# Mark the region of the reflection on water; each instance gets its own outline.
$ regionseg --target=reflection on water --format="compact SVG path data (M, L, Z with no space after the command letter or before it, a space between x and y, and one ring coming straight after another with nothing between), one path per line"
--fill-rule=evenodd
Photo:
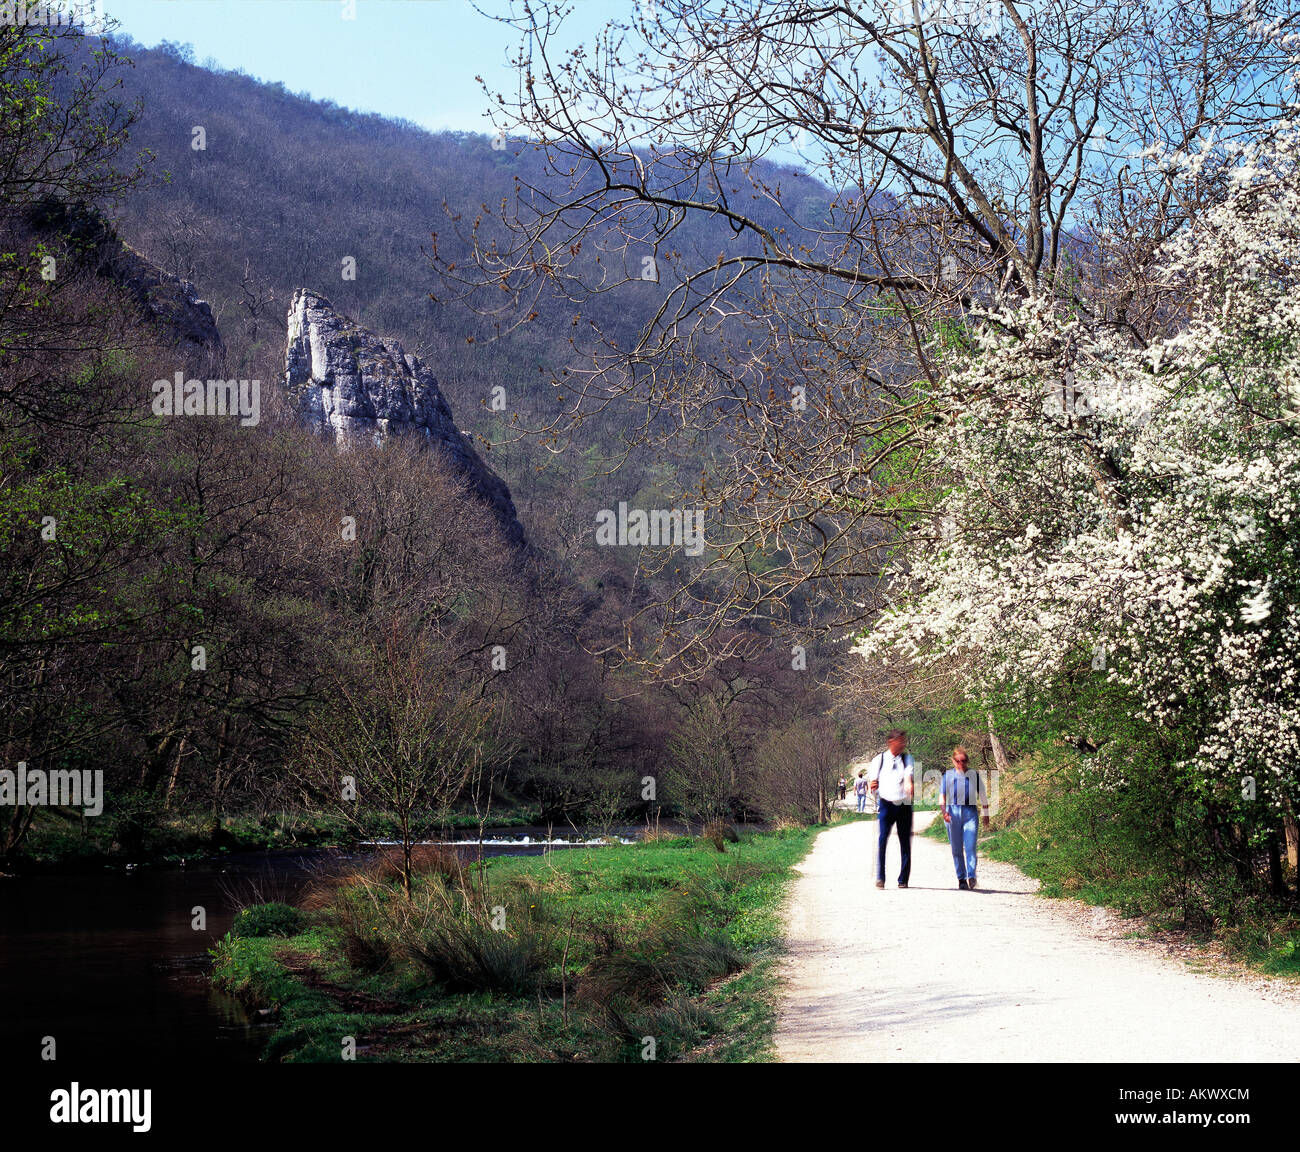
M208 950L227 932L240 898L295 900L316 874L367 858L326 849L308 851L238 854L209 863L179 867L114 868L83 876L41 875L0 879L0 1042L13 1059L38 1059L44 1037L54 1036L59 1061L136 1061L186 1059L214 1063L255 1060L268 1025L257 1023L235 999L210 989ZM494 830L464 849L477 855L533 855L546 851L545 829ZM206 911L205 929L193 928L197 907Z
M234 912L223 886L233 877L271 874L291 897L311 873L307 854L268 856L257 854L184 869L158 868L114 869L83 876L33 876L0 880L0 1003L4 1004L0 1030L8 1051L38 1052L44 1036L54 1036L59 1060L200 1058L215 1061L253 1059L257 1048L256 1029L238 1002L209 988L207 951L229 928ZM195 908L206 910L206 930L194 930Z

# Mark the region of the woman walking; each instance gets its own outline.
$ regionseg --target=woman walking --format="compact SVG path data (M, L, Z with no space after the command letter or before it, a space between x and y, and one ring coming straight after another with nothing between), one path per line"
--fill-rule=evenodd
M942 815L947 826L959 890L974 890L976 886L976 847L979 824L979 814L982 809L986 828L989 820L987 799L984 782L978 771L968 772L969 757L965 749L959 745L952 753L952 767L945 772L942 784Z

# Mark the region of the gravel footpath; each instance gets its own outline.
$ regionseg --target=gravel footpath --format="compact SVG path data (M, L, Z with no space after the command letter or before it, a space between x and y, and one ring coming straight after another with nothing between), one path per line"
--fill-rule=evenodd
M1300 1061L1300 989L1295 982L1255 975L1174 937L1133 939L1143 925L1072 901L1045 900L1034 895L1039 883L1012 866L980 858L978 891L957 890L951 854L946 845L915 835L910 887L897 890L898 841L891 837L886 889L874 888L875 822L855 822L823 831L802 865L787 908L789 953L783 964L783 994L776 1044L779 1060L797 1062L931 1061L1188 1062ZM936 813L916 813L917 833Z

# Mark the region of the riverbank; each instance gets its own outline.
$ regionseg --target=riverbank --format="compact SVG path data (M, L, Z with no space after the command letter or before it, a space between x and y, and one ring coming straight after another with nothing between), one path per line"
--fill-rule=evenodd
M331 813L278 811L262 814L214 814L193 812L108 812L92 820L56 808L39 811L18 852L4 864L5 870L21 873L85 871L106 865L172 863L210 859L237 852L350 847L357 842L356 832L347 822ZM494 829L535 827L538 823L538 810L533 806L493 810L487 826ZM451 813L440 826L453 834L479 828L482 820L475 813ZM379 840L397 833L398 824L395 817L389 824L376 820L370 834Z
M776 962L783 946L782 898L817 829L741 833L735 842L682 837L462 865L432 851L424 853L409 902L392 867L371 868L304 897L304 928L288 937L226 936L215 950L214 981L275 1021L263 1057L268 1060L334 1062L352 1055L361 1061L500 1062L760 1061L772 1058L776 1008Z

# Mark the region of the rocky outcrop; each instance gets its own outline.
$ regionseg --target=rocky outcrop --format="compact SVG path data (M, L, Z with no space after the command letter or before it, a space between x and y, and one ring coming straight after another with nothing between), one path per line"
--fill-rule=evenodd
M112 257L110 274L130 291L147 317L173 338L193 371L201 375L224 362L225 348L209 303L199 297L191 283L161 269L126 244Z
M480 459L467 434L460 432L434 375L419 358L406 353L399 342L377 336L336 312L328 299L308 289L298 289L289 308L286 359L286 384L305 419L322 433L341 443L359 437L414 435L422 437L473 495L489 505L511 542L521 544L524 536L507 485Z
M143 318L166 344L175 344L189 373L202 377L220 369L225 357L225 348L209 303L199 297L192 283L162 269L124 242L113 227L97 209L47 196L29 211L28 222L37 237L56 243L64 257L127 290Z

